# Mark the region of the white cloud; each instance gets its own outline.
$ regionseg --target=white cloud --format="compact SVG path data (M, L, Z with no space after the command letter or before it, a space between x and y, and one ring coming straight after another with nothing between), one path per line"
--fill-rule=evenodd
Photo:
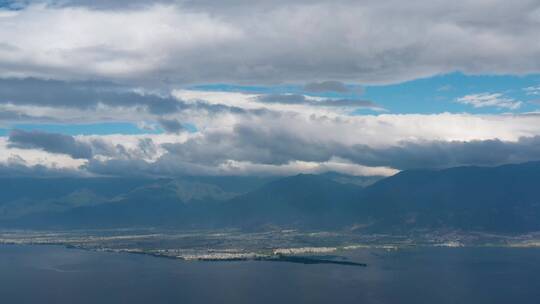
M44 5L32 5L24 9L0 18L0 36L5 43L0 48L1 59L0 68L5 65L4 75L29 75L41 76L54 75L58 78L100 77L129 78L136 74L142 75L164 69L172 62L176 62L176 68L182 71L183 65L188 65L186 55L194 56L193 51L208 48L215 48L224 42L232 42L242 36L241 31L206 14L186 11L170 6L156 5L140 10L114 11L101 11L84 8L49 7ZM33 71L27 74L24 69Z
M75 169L97 173L118 174L140 171L158 175L191 174L260 174L287 174L317 172L329 170L358 175L387 175L396 172L389 164L405 166L417 164L420 159L428 166L444 166L449 160L451 165L482 163L495 163L506 160L530 160L538 140L522 140L540 135L540 115L478 115L445 113L429 115L414 114L400 115L391 114L354 116L340 115L331 116L291 112L252 114L220 114L211 119L204 113L191 112L198 117L191 117L201 124L198 133L122 135L78 135L75 140L92 146L93 157L90 161L73 159L66 155L50 153L38 150L8 147L5 137L0 137L0 163L6 163L10 157L19 157L28 164ZM501 152L501 156L495 155L494 147ZM488 154L485 149L491 149Z
M8 148L7 137L0 137L0 164L4 164L12 162L16 160L23 164L28 166L41 165L50 168L55 168L76 169L86 162L80 159L76 159L64 154L56 154L34 149L30 149Z
M129 82L162 84L225 82L305 82L331 79L365 83L390 83L459 70L468 73L526 74L540 72L540 44L534 43L540 35L540 2L533 0L495 0L487 1L465 0L451 2L439 0L393 1L337 1L226 1L214 2L182 1L178 4L142 4L131 6L122 1L109 10L106 4L95 6L89 1L76 1L78 6L46 5L31 5L16 11L0 11L0 73L4 76L34 76L63 79L82 78L103 78Z
M479 94L474 94L466 95L457 99L457 102L460 103L473 106L475 108L491 107L502 108L511 110L515 110L519 108L523 103L512 98L506 97L501 93L481 93Z
M228 175L292 175L301 173L308 174L315 174L327 172L329 171L358 176L390 176L399 172L398 170L386 167L371 167L355 164L349 161L337 158L333 158L328 161L320 162L292 161L288 163L280 165L260 164L250 162L228 161L220 165L216 168L221 174Z
M535 86L527 87L523 89L525 91L527 95L540 95L540 84L539 86Z
M535 155L540 128L540 115L405 114L351 115L351 108L359 104L374 110L376 105L365 100L331 100L304 95L273 96L265 99L255 93L211 92L181 89L187 83L311 83L304 88L317 92L345 92L353 87L343 83L391 83L454 71L483 74L523 74L540 72L540 44L534 43L540 35L540 2L533 0L506 1L502 0L478 1L474 0L358 1L343 0L257 1L236 0L210 1L178 1L159 4L72 0L22 6L17 10L0 9L0 73L3 78L0 124L7 128L21 122L70 124L102 122L131 122L145 129L159 129L159 123L176 122L167 134L74 136L73 140L92 148L82 159L74 159L59 149L42 150L49 146L9 146L6 137L0 137L0 163L20 162L25 165L103 173L143 171L152 174L291 174L331 170L358 175L387 175L429 159L429 166L496 163L502 161L528 160ZM516 111L523 103L500 93L480 93L460 97L456 101L476 108L489 107ZM179 129L188 122L199 130L193 134ZM98 82L62 82L49 79L89 79ZM528 95L539 95L540 87L524 88ZM11 76L32 76L49 80L27 79L16 81ZM485 155L484 150L495 148L501 153Z

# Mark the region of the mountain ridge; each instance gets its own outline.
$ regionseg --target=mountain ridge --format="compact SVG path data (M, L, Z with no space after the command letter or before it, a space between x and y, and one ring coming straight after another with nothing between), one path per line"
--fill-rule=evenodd
M156 180L130 190L114 201L77 207L59 212L40 212L9 221L0 220L0 226L74 227L167 226L181 228L212 228L233 227L245 229L259 229L263 227L282 227L316 229L347 229L351 227L363 227L364 231L405 232L417 229L451 229L515 233L540 230L540 189L537 182L540 178L540 161L494 167L460 167L436 170L407 170L364 187L348 182L340 182L335 174L304 174L267 180L251 185L249 191L242 193L225 191L226 179L212 184L189 180L180 185L178 180ZM242 189L237 184L226 189Z

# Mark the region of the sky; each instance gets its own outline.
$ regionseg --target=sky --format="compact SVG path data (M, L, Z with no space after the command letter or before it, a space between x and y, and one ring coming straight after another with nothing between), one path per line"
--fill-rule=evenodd
M101 176L282 175L334 171L347 174L388 176L403 170L422 168L435 169L467 165L489 166L540 160L540 1L467 0L447 1L438 0L388 1L317 0L125 1L60 0L56 1L0 1L0 176Z

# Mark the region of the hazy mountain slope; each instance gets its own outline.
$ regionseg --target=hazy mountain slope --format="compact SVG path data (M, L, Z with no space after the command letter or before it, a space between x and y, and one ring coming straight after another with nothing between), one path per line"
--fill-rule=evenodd
M154 195L146 195L148 205L160 200L164 193L172 192L169 199L187 203L193 202L224 201L250 191L273 179L271 178L224 177L183 177L175 179L157 179L141 178L137 179L121 178L5 178L0 178L0 222L13 219L38 213L42 215L61 212L66 212L71 209L108 203L140 201L139 193L150 192ZM92 210L87 208L86 213Z
M402 232L417 229L450 229L479 230L497 232L523 232L540 230L540 163L533 162L524 164L495 167L464 167L441 170L417 170L405 171L364 188L349 182L343 183L343 177L332 174L314 175L299 175L273 180L246 193L230 192L214 183L205 183L201 180L155 180L118 195L104 203L90 204L78 195L73 196L87 205L67 209L48 210L0 221L0 226L35 227L103 227L164 226L190 228L238 227L248 229L256 229L272 226L320 229L339 229L357 227L369 231L387 232L392 231ZM220 185L228 184L223 176ZM242 189L239 185L227 189ZM242 182L241 178L233 182Z
M127 194L119 200L91 206L76 207L62 212L48 212L36 213L5 223L11 227L52 228L62 229L73 228L104 228L137 227L149 226L156 227L160 226L189 228L199 221L199 216L205 216L215 208L212 201L193 201L189 203L181 201L176 190L167 183L163 187L157 184L138 188Z
M59 212L82 206L89 206L116 200L126 193L154 181L147 179L111 178L5 178L0 178L0 220L10 219L35 213L47 212Z
M362 188L356 185L337 182L333 180L333 176L325 175L309 175L302 174L288 177L271 182L256 190L231 200L224 205L224 213L227 217L227 224L231 225L238 224L244 227L254 227L258 225L271 224L290 226L331 227L341 226L344 221L349 220L349 215L346 211L358 196Z
M94 193L102 197L113 197L130 191L151 182L153 180L140 178L77 178L48 178L0 177L0 205L19 199L36 200L56 199L85 189Z
M436 171L424 170L405 171L381 181L365 189L360 197L357 212L362 213L368 212L378 221L377 228L393 227L404 230L415 228L453 227L454 228L496 231L521 231L540 230L540 163L532 162L523 164L494 167L462 167Z
M204 228L213 227L240 227L253 229L263 225L269 225L325 227L334 227L343 223L342 219L350 215L342 211L356 198L361 188L355 185L339 183L326 176L298 175L272 181L250 192L241 195L225 192L217 186L195 182L161 180L142 186L122 195L120 200L94 206L79 207L61 212L44 212L24 217L18 220L9 222L10 225L44 227L113 227L142 226L162 226Z

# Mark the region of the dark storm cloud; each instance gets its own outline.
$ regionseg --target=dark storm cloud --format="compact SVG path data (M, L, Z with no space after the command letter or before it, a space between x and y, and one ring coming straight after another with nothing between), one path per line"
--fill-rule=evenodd
M8 147L24 149L37 149L53 153L58 153L70 155L72 157L78 159L87 159L92 157L92 149L90 145L76 141L73 136L37 131L32 131L14 130L9 134Z

